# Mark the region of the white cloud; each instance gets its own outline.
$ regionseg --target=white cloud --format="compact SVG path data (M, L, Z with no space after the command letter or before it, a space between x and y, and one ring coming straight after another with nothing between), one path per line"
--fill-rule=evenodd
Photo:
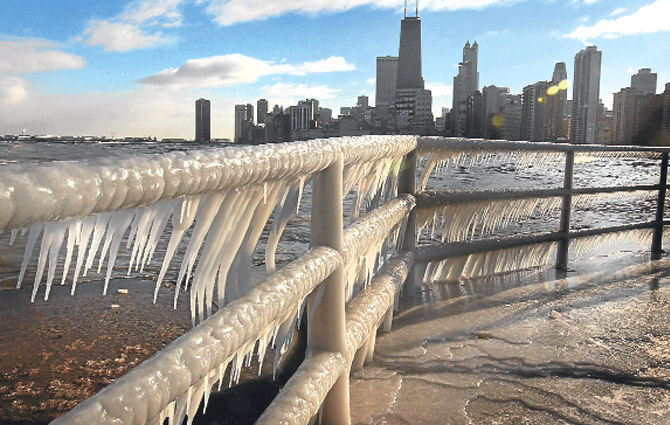
M262 97L272 99L272 103L285 104L291 104L300 99L311 98L315 98L320 100L333 99L340 90L338 89L332 89L325 85L311 86L304 84L295 84L278 82L272 85L267 85L262 88Z
M433 98L451 97L453 92L453 86L449 86L442 83L426 83L426 89L431 90Z
M371 85L377 84L376 83L376 78L371 78L367 80L366 79L366 84Z
M90 19L81 39L89 46L101 46L107 51L124 52L170 44L175 41L175 38L164 34L160 31L153 30L156 26L168 29L182 26L183 18L179 9L186 0L142 0L129 3L122 13L116 17L109 19Z
M4 102L8 104L15 104L26 98L28 93L28 84L25 80L15 77L4 77L0 76L0 102Z
M128 5L121 17L122 21L133 22L139 24L147 22L152 25L159 25L165 27L174 27L181 26L183 18L179 10L180 6L184 3L184 0L146 0L142 1L136 1Z
M266 0L200 0L199 3L208 3L207 12L214 16L214 20L222 26L243 22L266 19L288 13L314 14L339 12L362 6L397 9L403 7L403 1L399 0L274 0L270 2ZM524 0L424 0L421 4L421 10L446 10L469 9L480 9L491 6L515 3Z
M355 66L346 62L343 57L332 57L314 62L308 62L298 65L293 65L285 63L278 64L272 61L265 61L240 54L223 55L189 60L179 68L169 68L140 81L145 84L150 85L185 87L221 87L244 83L251 83L256 81L261 77L269 75L285 74L294 75L304 75L308 73L316 73L354 70Z
M33 39L11 38L13 39L0 40L0 73L13 74L33 73L66 69L80 69L84 67L85 63L84 59L78 56L59 50L60 44L42 39Z
M657 0L640 8L636 11L627 15L612 19L602 19L592 26L581 25L571 33L565 37L577 39L586 43L589 39L600 38L615 38L628 35L653 33L664 31L670 31L670 19L667 18L670 14L670 0Z
M159 45L168 44L174 40L169 37L165 37L160 31L152 33L147 33L138 26L132 23L116 22L100 20L90 20L84 34L86 37L83 42L90 46L101 46L107 51L124 52L137 49L152 47Z
M610 13L610 16L616 16L620 15L624 13L628 10L627 8L619 7Z

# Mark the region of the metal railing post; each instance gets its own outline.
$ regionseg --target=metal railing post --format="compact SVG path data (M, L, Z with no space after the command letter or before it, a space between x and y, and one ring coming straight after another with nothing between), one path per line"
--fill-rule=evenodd
M571 192L563 196L562 202L560 227L561 239L559 242L556 264L557 269L564 271L568 270L568 253L570 242L569 236L572 204L572 194ZM574 162L575 152L571 150L566 152L564 178L564 188L571 191L573 188Z
M403 160L399 174L398 189L399 195L404 193L414 195L416 194L416 187L417 151L415 150L407 154ZM414 251L416 244L416 211L414 208L410 213L407 221L405 233L403 236L401 249L407 251ZM405 288L413 288L415 284L415 268L413 265L407 277Z
M343 267L340 267L321 284L323 295L318 305L314 305L316 297L312 297L309 308L308 339L307 356L325 352L346 353L345 336L345 284ZM335 249L343 255L343 161L341 158L319 173L312 185L311 243L313 247L326 246ZM350 425L349 384L349 375L345 372L337 381L324 400L321 412L321 424Z
M663 223L664 219L667 178L668 160L668 153L664 152L662 155L659 187L657 202L656 219L655 217L656 225L653 236L651 249L653 258L656 259L660 258L660 254L663 252L662 247L663 232L664 228Z

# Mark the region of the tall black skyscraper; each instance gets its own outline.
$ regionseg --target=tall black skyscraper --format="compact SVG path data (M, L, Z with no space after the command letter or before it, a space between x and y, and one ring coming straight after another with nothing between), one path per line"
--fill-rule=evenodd
M210 102L211 101L201 98L196 101L196 110L195 115L196 129L195 140L199 142L206 142L211 140L211 125Z
M418 1L415 17L407 17L405 1L405 15L401 22L401 28L396 86L395 106L396 128L401 132L407 132L415 134L428 134L433 126L432 105L432 95L430 91L424 89L424 81L422 76L421 39L421 21L418 14Z
M405 17L401 22L401 29L399 50L398 63L398 75L396 85L397 89L424 89L424 83L422 75L421 42L421 21L418 15L415 17Z

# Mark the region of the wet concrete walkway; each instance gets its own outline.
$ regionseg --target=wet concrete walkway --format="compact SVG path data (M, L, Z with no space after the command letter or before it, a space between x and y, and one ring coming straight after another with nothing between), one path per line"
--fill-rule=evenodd
M424 304L406 309L396 317L393 333L378 337L374 363L353 376L351 390L353 424L670 424L670 260L649 261L631 253L593 260L562 278L552 271L461 283L437 284L423 290L420 295Z

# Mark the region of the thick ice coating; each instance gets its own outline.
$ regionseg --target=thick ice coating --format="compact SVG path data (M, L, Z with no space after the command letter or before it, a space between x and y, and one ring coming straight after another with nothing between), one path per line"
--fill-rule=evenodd
M345 164L367 162L406 154L416 147L416 138L412 136L365 136L353 138L323 139L292 143L177 152L159 155L137 155L124 159L100 159L77 162L64 162L26 166L21 164L11 164L3 167L0 173L0 198L4 206L0 211L0 229L14 229L48 221L55 221L73 217L84 217L91 214L150 205L162 201L187 195L191 196L275 180L294 179L324 169L338 157L343 156Z
M285 267L265 282L211 317L199 326L175 341L159 353L93 397L80 404L68 414L56 420L54 424L87 424L150 423L161 417L173 417L178 424L191 406L197 406L209 388L222 379L227 364L237 359L233 374L237 374L244 358L252 352L258 340L266 346L281 324L288 320L292 320L303 299L326 277L342 264L341 256L334 250L320 247Z

